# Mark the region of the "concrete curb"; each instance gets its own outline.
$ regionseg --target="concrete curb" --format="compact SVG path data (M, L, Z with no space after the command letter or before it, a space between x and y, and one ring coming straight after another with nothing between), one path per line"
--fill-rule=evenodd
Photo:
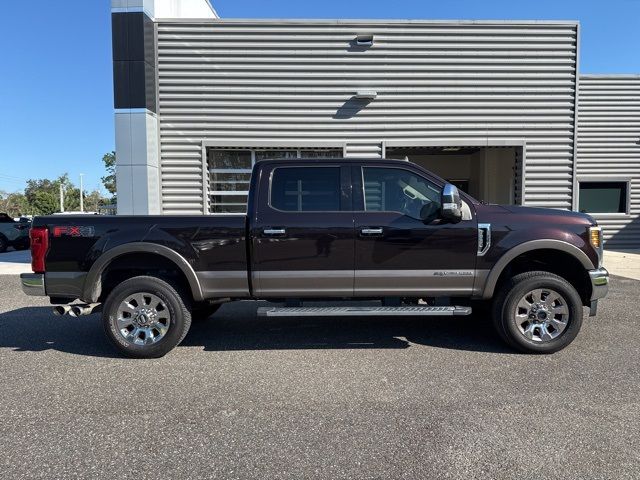
M640 280L640 249L635 249L633 250L616 251L612 250L605 250L604 255L604 267L608 269L611 274L631 279Z
M0 254L0 275L14 275L27 272L31 272L31 259L29 250L18 251L12 250L4 253Z

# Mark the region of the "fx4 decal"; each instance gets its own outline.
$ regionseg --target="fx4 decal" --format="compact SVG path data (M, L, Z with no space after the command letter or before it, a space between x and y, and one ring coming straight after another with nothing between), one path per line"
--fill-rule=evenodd
M95 233L94 227L90 226L54 226L52 232L53 230L53 237L71 236L72 237L93 237Z

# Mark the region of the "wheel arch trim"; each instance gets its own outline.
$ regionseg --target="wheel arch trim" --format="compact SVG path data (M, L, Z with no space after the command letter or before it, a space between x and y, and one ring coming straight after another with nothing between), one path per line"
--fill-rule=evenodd
M580 262L583 267L587 270L591 270L595 268L592 262L586 254L577 247L569 243L559 240L545 239L543 240L534 240L525 242L510 249L502 255L490 271L486 280L483 291L482 298L488 299L493 296L498 279L506 267L516 258L524 253L530 252L536 250L556 250L570 255Z
M185 276L188 282L194 300L199 301L203 300L202 288L194 269L184 257L175 251L165 246L147 242L137 242L117 246L103 253L94 263L88 273L85 282L83 290L83 300L92 303L96 302L102 290L102 275L113 261L121 256L134 253L149 253L158 255L164 257L174 263Z

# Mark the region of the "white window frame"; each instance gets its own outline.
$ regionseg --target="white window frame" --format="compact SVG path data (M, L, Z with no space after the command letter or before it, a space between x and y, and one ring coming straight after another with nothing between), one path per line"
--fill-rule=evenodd
M579 211L580 205L580 187L582 183L617 183L626 184L625 212L587 212L587 214L593 216L594 218L613 217L629 217L631 214L631 177L620 177L614 176L610 177L604 176L578 176L576 183L576 211Z

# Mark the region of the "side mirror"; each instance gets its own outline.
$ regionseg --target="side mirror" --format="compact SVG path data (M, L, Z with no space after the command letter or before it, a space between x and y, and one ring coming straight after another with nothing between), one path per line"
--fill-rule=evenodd
M456 186L448 183L444 186L441 196L441 217L454 223L461 221L462 217L462 203L459 192Z

